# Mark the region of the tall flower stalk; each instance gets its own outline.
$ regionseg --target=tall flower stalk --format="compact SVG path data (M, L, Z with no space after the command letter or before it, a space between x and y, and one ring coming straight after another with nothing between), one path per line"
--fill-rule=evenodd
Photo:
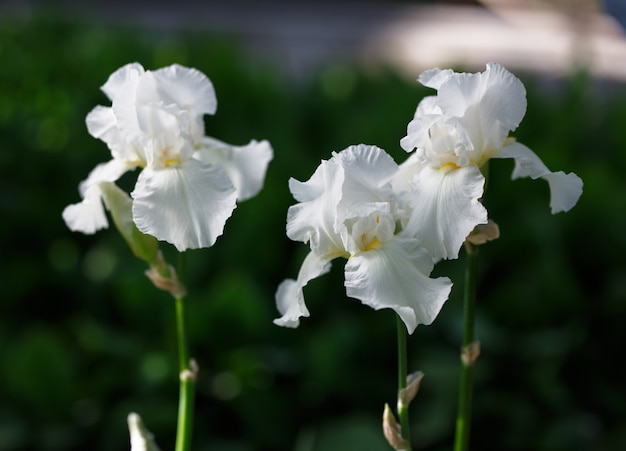
M198 370L197 364L190 357L186 331L185 316L185 296L180 296L175 299L176 318L179 362L179 369L180 387L176 442L175 451L189 451L191 448L191 438L192 434L196 379Z
M115 71L101 88L111 102L111 106L97 106L87 115L86 122L89 133L106 143L111 153L111 160L96 166L79 186L81 201L65 208L62 215L70 230L91 234L108 226L106 210L110 212L116 226L134 254L149 265L146 275L156 287L170 293L174 299L180 390L175 451L190 451L191 445L197 364L190 356L185 320L186 290L180 279L184 271L184 250L211 247L221 234L237 203L255 196L262 188L267 167L273 156L273 150L267 141L252 141L243 146L229 145L205 134L204 114L215 114L217 103L212 82L200 71L175 64L155 71L145 70L139 63L131 63ZM137 414L131 413L128 418L132 451L159 449ZM172 244L179 252L179 272L165 262L157 240ZM139 168L137 180L130 196L114 184L124 173Z
M533 151L508 135L516 129L525 115L527 103L525 89L521 81L499 64L488 63L483 73L457 73L451 70L431 69L421 74L418 79L423 85L437 90L437 94L423 98L416 108L413 120L407 125L407 134L399 143L411 156L401 165L396 185L410 196L408 203L422 214L411 216L406 228L422 241L436 259L456 259L461 247L465 243L467 262L464 295L463 337L461 347L461 367L454 451L467 451L469 444L471 416L473 367L480 350L474 335L478 250L476 246L499 236L498 228L488 217L488 213L481 200L486 188L486 171L491 158L513 158L515 165L511 178L527 177L546 180L550 190L550 205L552 214L571 210L582 194L583 182L575 173L551 172Z
M403 325L400 318L397 316L397 341L398 363L398 394L402 393L407 387L408 370L407 353L407 338L406 329ZM401 396L398 396L397 405L397 410L401 435L408 446L408 449L411 449L411 439L408 403L405 403Z
M478 247L466 242L466 262L464 294L463 323L463 333L461 349L461 367L459 383L457 413L455 433L454 451L468 451L471 423L471 410L473 390L473 367L479 352L479 342L475 341L474 327L475 320L476 293L478 258Z
M376 146L356 145L334 154L331 159L323 161L309 180L305 182L290 179L290 189L298 203L289 208L287 216L287 234L289 238L306 243L311 247L296 279L287 279L280 284L276 293L276 303L281 316L274 321L279 326L298 327L300 318L310 316L304 301L304 288L309 281L329 271L331 261L341 257L347 259L344 270L346 294L375 309L391 308L397 313L398 375L397 410L400 425L387 403L383 415L383 432L390 445L397 450L410 450L410 429L408 408L417 391L423 373L408 374L407 351L407 333L411 334L419 324L431 324L448 298L452 284L447 277L430 278L435 261L424 244L414 236L410 226L414 212L403 193L396 191L394 185L400 169L388 154Z

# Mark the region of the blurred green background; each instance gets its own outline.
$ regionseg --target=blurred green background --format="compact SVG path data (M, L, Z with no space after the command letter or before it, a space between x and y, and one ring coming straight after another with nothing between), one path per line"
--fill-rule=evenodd
M395 320L391 311L376 312L344 296L341 261L335 261L332 273L310 283L305 292L311 315L296 331L275 326L274 290L283 278L295 276L307 249L284 236L287 209L293 202L286 184L290 176L305 181L330 153L358 143L377 144L400 161L406 156L398 146L419 99L431 92L383 67L365 69L351 64L328 64L296 83L268 64L243 55L236 41L205 33L142 31L37 14L0 23L0 450L128 450L127 413L138 411L164 451L173 448L178 393L173 302L143 277L144 264L135 259L113 228L89 237L68 231L60 217L64 206L79 201L77 185L96 164L110 158L105 145L88 134L83 119L94 106L109 102L98 89L119 66L137 60L149 70L176 63L198 68L212 78L218 97L218 114L206 119L207 133L226 142L243 145L251 139L268 139L276 152L261 195L238 206L214 248L187 253L188 306L191 349L200 366L194 440L195 450L241 451L268 450L387 450L379 427L384 403L395 403L396 379ZM518 450L626 450L626 387L622 365L626 318L626 85L605 85L580 72L551 82L518 71L528 91L528 112L515 136L538 153L550 168L576 172L585 182L583 197L571 212L554 216L549 213L547 183L527 180L510 181L512 161L495 161L485 202L503 236L481 249L477 334L483 346L476 370L472 448ZM409 339L410 369L425 371L422 387L411 409L414 444L420 450L449 450L452 446L461 322L462 259L440 264L434 272L450 276L456 284L451 297L432 327L420 326ZM120 183L132 184L133 173Z

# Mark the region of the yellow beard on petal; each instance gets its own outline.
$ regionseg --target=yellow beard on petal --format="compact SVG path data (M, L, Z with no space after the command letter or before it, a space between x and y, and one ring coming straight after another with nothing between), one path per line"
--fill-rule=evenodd
M381 245L381 243L376 236L364 247L365 252L366 251L369 251Z
M459 169L461 167L456 164L452 162L448 162L440 166L439 170L445 171L447 172L455 169Z

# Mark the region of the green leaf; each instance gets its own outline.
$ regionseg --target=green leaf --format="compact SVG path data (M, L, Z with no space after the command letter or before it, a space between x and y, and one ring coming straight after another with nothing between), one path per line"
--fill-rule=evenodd
M115 183L109 182L101 182L100 186L103 198L117 228L135 255L149 264L155 263L158 252L158 240L154 237L150 235L144 234L138 230L132 218L132 201L126 192L120 189Z

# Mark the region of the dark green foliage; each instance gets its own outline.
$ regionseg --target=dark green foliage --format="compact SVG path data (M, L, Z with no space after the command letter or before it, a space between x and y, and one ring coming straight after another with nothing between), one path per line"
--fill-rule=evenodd
M92 107L109 102L98 88L115 69L135 60L152 70L175 62L200 69L212 79L218 96L218 114L206 119L207 133L232 144L244 144L253 138L270 140L276 152L261 195L239 205L214 248L186 253L190 349L200 364L194 449L226 451L289 450L387 450L379 429L384 404L396 402L395 319L390 311L376 312L344 296L341 261L334 262L333 271L305 288L311 316L296 330L275 327L274 289L284 277L294 277L306 252L305 245L290 242L284 234L288 206L293 203L287 184L290 176L305 181L330 153L358 143L380 145L400 162L405 154L398 146L419 99L430 92L384 69L373 71L346 64L324 67L301 84L291 83L270 67L241 53L235 43L206 33L167 34L36 18L0 22L0 387L0 450L128 450L127 412L138 411L164 451L173 448L178 391L173 303L167 294L157 291L143 275L145 264L134 257L114 228L89 237L68 231L60 216L65 205L79 201L77 185L96 164L110 158L104 144L88 135L83 119ZM550 215L547 185L542 181L510 180L512 161L494 161L485 203L501 230L501 239L481 249L477 334L483 345L476 369L473 449L540 450L613 450L626 448L626 389L619 371L626 319L626 89L620 85L601 91L593 80L577 75L545 85L545 80L523 75L528 91L528 113L515 136L538 153L550 168L576 172L586 183L580 203L569 214ZM451 449L456 401L463 264L462 260L440 263L434 273L450 276L456 284L451 297L432 327L420 326L409 340L410 368L427 374L411 410L414 442L419 450ZM131 187L134 173L120 183Z

